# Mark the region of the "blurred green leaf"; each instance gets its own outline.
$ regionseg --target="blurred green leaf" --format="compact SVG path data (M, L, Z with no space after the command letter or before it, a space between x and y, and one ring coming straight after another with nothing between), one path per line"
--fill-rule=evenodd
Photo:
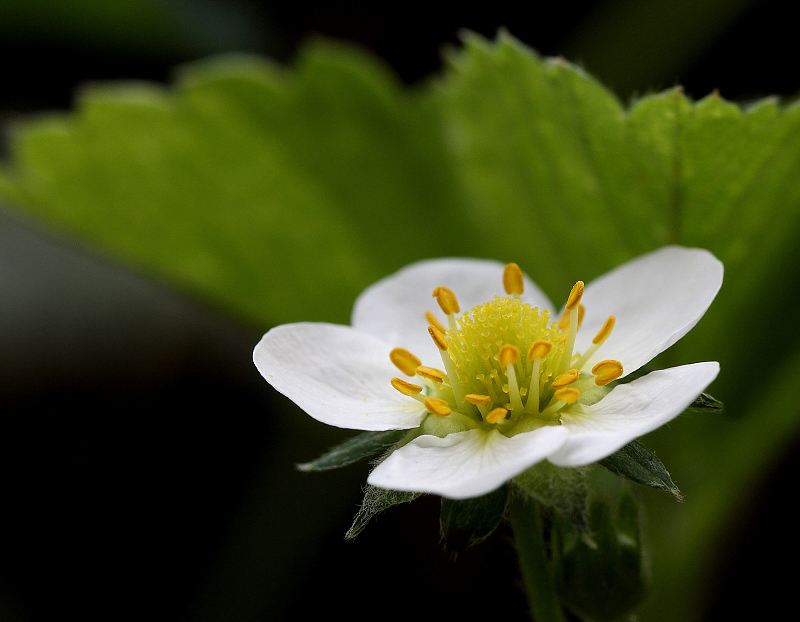
M477 497L461 500L455 500L443 498L441 502L440 525L445 547L451 551L457 552L479 543L492 534L503 519L508 501L510 492L509 486L505 485L490 493Z
M84 91L73 113L29 119L13 130L9 146L10 160L0 173L0 197L42 222L83 239L107 254L187 290L260 327L293 320L346 321L355 296L372 281L415 259L451 255L488 257L517 262L559 303L577 278L588 280L632 257L670 242L708 248L726 264L725 284L709 312L686 338L665 353L655 365L719 359L722 371L711 392L726 405L725 416L687 414L654 437L655 448L680 481L689 502L653 514L654 593L646 611L655 619L662 610L686 620L701 617L700 594L714 559L695 555L698 544L720 537L739 506L799 429L799 389L784 376L796 368L800 324L784 320L800 298L800 265L791 259L800 229L800 107L767 100L745 108L713 95L694 103L677 89L643 98L626 110L601 84L562 60L543 60L507 34L493 42L469 35L462 50L452 53L443 77L414 90L404 90L386 69L365 55L325 43L307 48L293 70L283 70L258 59L227 57L186 67L174 89L132 84L98 86Z

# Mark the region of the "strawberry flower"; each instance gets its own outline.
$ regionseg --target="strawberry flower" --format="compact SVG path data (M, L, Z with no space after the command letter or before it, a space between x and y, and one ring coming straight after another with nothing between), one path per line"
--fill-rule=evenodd
M254 363L267 381L315 419L339 427L361 430L409 430L404 441L377 465L367 480L375 487L464 499L489 493L544 459L559 467L579 467L602 460L637 438L665 424L684 411L715 378L720 368L717 362L702 362L652 372L629 382L619 382L685 335L703 316L722 284L723 265L706 250L669 246L640 257L587 284L576 282L559 314L543 292L515 265L476 259L439 259L417 262L370 286L356 301L350 326L321 323L291 323L271 329L254 349Z

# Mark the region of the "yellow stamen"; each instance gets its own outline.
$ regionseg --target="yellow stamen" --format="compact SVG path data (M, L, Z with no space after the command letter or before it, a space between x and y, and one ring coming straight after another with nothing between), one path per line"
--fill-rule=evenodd
M434 342L437 347L442 351L446 351L448 349L448 345L444 333L434 326L432 325L428 327L428 331Z
M558 389L569 385L577 381L579 377L579 373L577 369L572 368L556 377L552 382L551 385L553 388Z
M564 331L569 327L570 314L570 310L565 310L561 315L558 321L558 328Z
M562 388L558 390L554 393L554 397L559 401L567 402L565 404L571 404L575 402L580 396L580 391L570 387Z
M414 355L407 350L400 348L395 348L390 353L390 360L400 371L409 376L414 376L416 368L421 365L421 361Z
M427 320L429 324L437 328L440 332L444 334L447 330L436 317L432 312L426 310L425 315Z
M474 405L489 405L492 401L492 397L485 395L473 394L469 394L465 396L465 400L470 403Z
M498 407L489 412L486 417L486 421L491 424L497 423L505 418L508 412L506 408Z
M580 329L585 313L585 307L583 304L579 304L578 307L578 323L577 328Z
M455 294L448 287L440 286L434 289L433 294L443 312L449 316L460 311L459 305Z
M524 280L523 275L519 267L516 263L510 263L505 266L503 274L503 285L507 294L512 295L519 295L523 293L524 287Z
M415 370L416 374L422 377L435 382L440 383L444 381L445 377L445 373L437 369L420 365Z
M447 402L439 398L425 397L423 401L426 408L432 413L439 416L447 416L452 412Z
M534 343L530 346L527 356L528 360L533 360L545 357L549 353L553 346L549 341L539 340Z
M623 366L618 360L605 360L596 364L592 369L592 373L596 375L595 380L595 384L599 386L604 386L615 380L621 376L623 372Z
M409 396L417 395L422 392L422 387L420 386L402 379L396 377L391 379L391 385L397 390L403 394Z
M570 311L576 308L579 304L581 300L582 296L584 292L584 281L577 281L573 287L569 295L565 308Z
M519 357L519 352L518 348L512 345L504 345L500 350L498 357L498 361L501 366L505 368L509 365L512 365L516 363Z
M592 340L592 344L601 344L607 339L611 332L615 324L615 316L611 315L606 321L602 327L595 336Z

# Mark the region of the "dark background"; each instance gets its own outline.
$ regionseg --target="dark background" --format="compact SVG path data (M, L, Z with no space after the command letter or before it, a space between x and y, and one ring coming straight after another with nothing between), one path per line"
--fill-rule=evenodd
M311 475L297 473L292 464L310 459L347 434L311 421L265 385L251 364L251 349L266 327L243 326L98 257L51 232L35 227L8 211L0 210L0 467L3 527L0 543L0 620L44 621L72 615L81 619L274 620L313 616L374 617L398 613L425 620L444 616L526 618L524 596L515 589L516 563L504 528L488 542L451 560L438 542L438 499L427 497L384 514L352 544L342 540L357 505L367 466ZM320 35L352 41L382 57L408 85L415 85L440 71L442 46L457 45L462 28L492 37L501 26L544 55L560 55L585 67L624 100L679 84L695 99L718 89L724 98L744 102L772 94L790 98L800 89L794 23L781 2L610 1L547 3L492 2L473 10L456 3L145 1L110 2L0 2L0 51L4 59L0 119L6 128L28 115L70 107L77 89L91 80L144 79L168 83L176 65L227 50L255 52L289 65L301 42ZM752 604L767 590L776 611L790 604L789 578L753 570L761 550L779 548L789 520L779 509L795 465L781 467L724 555L729 569L708 587L708 620L722 620Z

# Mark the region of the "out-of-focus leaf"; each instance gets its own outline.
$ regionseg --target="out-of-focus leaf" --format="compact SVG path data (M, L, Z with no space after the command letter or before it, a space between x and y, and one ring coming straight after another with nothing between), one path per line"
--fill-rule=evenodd
M445 546L449 550L457 552L482 541L493 533L504 517L510 491L509 486L505 485L495 491L479 497L461 500L442 498L440 518L441 531Z
M489 256L519 263L558 304L576 279L588 280L632 257L667 243L706 247L725 263L725 283L715 303L693 331L655 363L718 359L722 372L710 391L726 405L725 417L686 415L657 435L655 449L679 480L689 502L651 517L657 524L652 609L691 620L709 566L692 557L691 548L724 532L726 520L745 494L735 476L753 483L800 427L796 383L781 381L795 366L800 324L785 319L800 298L800 263L790 261L800 229L800 106L766 101L744 108L713 95L694 103L678 89L646 97L626 109L600 84L566 62L544 60L505 34L495 42L467 36L463 50L452 54L442 80L405 92L387 71L368 57L331 46L308 48L292 71L252 59L222 59L186 68L174 90L142 85L102 86L84 92L74 113L28 120L15 130L9 145L10 161L0 175L0 196L42 222L80 237L110 255L193 292L260 326L296 319L346 321L355 296L366 284L415 259L447 255Z

